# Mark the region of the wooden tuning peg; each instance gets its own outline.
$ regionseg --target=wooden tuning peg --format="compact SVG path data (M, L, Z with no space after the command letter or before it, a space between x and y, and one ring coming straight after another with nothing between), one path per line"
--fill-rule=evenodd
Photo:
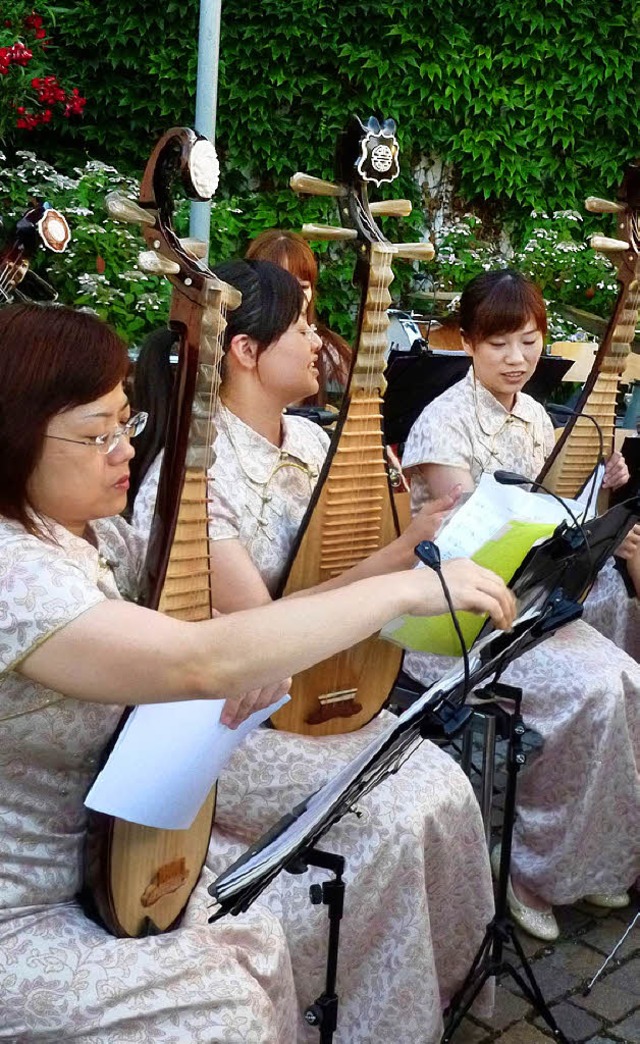
M144 251L139 254L139 264L141 269L152 274L162 274L166 275L177 274L180 270L179 264L159 254L155 251Z
M410 259L424 261L431 261L436 253L432 243L428 241L422 241L424 242L397 244L394 245L394 251L395 256L406 259Z
M347 188L297 171L290 179L290 186L295 192L321 196L338 197L346 196L347 192Z
M591 248L604 253L615 253L627 250L631 247L628 242L598 235L593 235L589 241Z
M347 228L331 226L322 226L311 224L305 224L302 228L302 234L306 239L329 240L352 240L357 239L358 234L356 230Z
M592 213L617 213L624 210L624 206L616 202L610 201L596 197L588 197L585 202L585 206L586 210Z
M229 284L221 283L223 304L228 310L234 310L239 307L242 302L242 293L234 287Z
M410 200L398 199L392 200L382 201L371 203L369 209L374 216L383 216L406 217L410 215L412 211L412 204Z
M135 202L124 196L120 193L114 191L107 194L105 198L105 203L107 211L110 217L121 222L146 224L150 225L154 225L156 220L156 216L154 212L142 208Z
M199 259L203 259L207 257L208 253L208 245L204 242L195 238L189 237L179 240L181 247L187 252Z

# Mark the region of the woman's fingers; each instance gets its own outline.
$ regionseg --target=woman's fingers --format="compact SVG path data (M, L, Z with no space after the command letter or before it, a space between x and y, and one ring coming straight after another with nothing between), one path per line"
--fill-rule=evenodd
M221 716L221 723L232 729L236 728L253 713L271 705L276 702L289 691L291 684L291 678L287 678L281 682L232 697L228 698L225 702Z
M470 560L458 559L443 564L443 573L450 591L454 608L483 614L488 613L497 627L507 629L512 625L516 612L516 604L514 595L506 586L503 580L491 571L480 566Z
M603 480L603 487L615 490L626 484L629 480L630 474L625 459L619 451L615 451L608 459L605 466L605 472Z
M640 525L636 524L630 531L619 546L615 553L617 557L627 560L634 557L640 548Z
M412 543L417 543L423 540L433 540L440 528L447 514L454 506L460 494L461 486L456 486L448 493L444 495L426 503L415 516L410 526L406 532Z

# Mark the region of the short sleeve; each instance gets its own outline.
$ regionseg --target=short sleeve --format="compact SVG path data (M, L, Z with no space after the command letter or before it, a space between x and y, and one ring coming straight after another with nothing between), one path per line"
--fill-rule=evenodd
M218 469L214 466L214 476L209 478L209 513L208 534L210 540L215 540L239 538L241 525L237 500L237 490L235 497L227 495L224 482L218 479Z
M448 403L436 400L428 405L422 412L410 430L402 457L402 465L404 469L423 464L435 464L470 469L473 457L473 449L471 435L458 416L452 415L453 411Z
M555 430L549 416L545 410L543 410L543 420L542 418L544 452L545 460L550 456L555 446Z
M36 537L26 536L4 542L0 548L0 674L11 670L49 637L93 606L105 600L105 596L75 562L64 556L55 545L49 545Z
M150 532L155 510L163 453L160 453L154 460L143 479L135 498L131 520L133 528L146 535L147 540Z

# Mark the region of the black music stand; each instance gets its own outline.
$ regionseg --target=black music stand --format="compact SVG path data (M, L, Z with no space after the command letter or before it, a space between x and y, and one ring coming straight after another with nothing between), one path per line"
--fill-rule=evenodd
M383 421L385 442L392 445L405 443L412 426L424 408L451 386L464 378L471 363L470 356L463 351L428 349L418 353L395 353L390 358L385 374L387 386L384 396ZM542 355L534 373L523 389L540 401L550 397L572 364L572 360L549 355Z
M435 726L448 736L455 734L467 718L468 709L463 705L470 689L499 673L509 662L582 613L581 603L601 567L640 515L640 499L634 499L577 528L562 523L551 537L530 551L510 584L525 611L510 632L497 632L488 621L470 651L468 681L459 663L429 689L331 781L292 810L221 875L208 890L220 906L209 921L245 911L282 870L298 873L310 864L334 870L336 877L333 891L335 907L329 911L331 929L327 969L327 990L307 1011L308 1022L319 1025L322 1044L331 1042L337 1023L338 1000L335 990L338 942L338 925L344 899L342 876L345 861L317 849L317 843L343 815L354 811L357 801L391 773L396 771L424 739L433 735ZM449 1040L487 979L499 971L515 971L501 959L507 913L501 913L499 924L494 917L464 985L449 1007L448 1029L443 1040ZM528 979L533 981L530 998L559 1040L566 1041L552 1018L521 949L519 953ZM505 911L510 839L503 854L499 898L504 891ZM330 903L332 898L312 889L311 901ZM516 767L511 784L511 821L515 810ZM323 1027L323 1011L330 1013ZM515 973L519 985L525 981ZM465 999L467 987L472 999Z

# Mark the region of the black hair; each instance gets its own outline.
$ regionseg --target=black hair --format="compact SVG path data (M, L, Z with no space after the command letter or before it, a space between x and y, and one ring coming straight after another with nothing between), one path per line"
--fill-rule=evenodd
M272 262L257 260L237 260L217 265L213 270L218 277L241 292L242 302L237 309L229 310L226 316L225 351L234 336L245 333L257 342L259 351L263 351L281 336L301 315L306 299L298 280L287 271Z
M128 496L127 516L131 515L135 498L146 473L164 446L168 417L173 390L174 374L171 358L172 350L178 341L178 334L165 327L153 331L143 342L136 361L131 399L135 411L144 410L149 414L147 425L136 439L134 457L130 463L130 486Z
M516 270L507 268L481 273L468 283L462 293L459 306L459 318L461 331L473 345L494 335L513 332L522 328L530 318L544 337L547 332L546 306L541 292L538 287Z

